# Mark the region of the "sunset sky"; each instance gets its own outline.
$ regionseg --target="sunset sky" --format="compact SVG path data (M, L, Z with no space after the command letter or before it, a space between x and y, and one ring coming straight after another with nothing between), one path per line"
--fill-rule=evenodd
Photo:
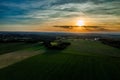
M118 0L0 0L0 31L49 31L70 32L120 32L120 1ZM84 26L78 26L77 23L80 20L84 21ZM54 26L73 26L73 28L56 27Z

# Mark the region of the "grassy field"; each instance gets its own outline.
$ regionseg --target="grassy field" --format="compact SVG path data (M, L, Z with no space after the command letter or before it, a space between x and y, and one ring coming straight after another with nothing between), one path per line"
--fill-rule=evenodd
M71 42L71 45L67 48L63 50L48 50L44 48L41 48L46 50L44 54L40 54L24 60L22 61L5 68L1 69L0 70L0 80L120 80L120 50L116 48L111 47L100 43L100 42L87 41L83 40L73 40L69 42ZM36 47L36 50L40 49L38 48L40 47Z
M22 50L26 48L28 48L35 45L36 44L29 44L31 43L27 44L22 42L20 43L15 42L17 43L0 43L0 55L7 53L14 52L15 51Z
M40 46L41 44L40 43L36 43L32 44L31 42L31 44L25 43L3 43L5 44L1 46L4 46L2 47L0 53L1 51L0 60L0 69L8 66L21 61L27 58L40 54L44 53L44 48L43 50L44 46Z

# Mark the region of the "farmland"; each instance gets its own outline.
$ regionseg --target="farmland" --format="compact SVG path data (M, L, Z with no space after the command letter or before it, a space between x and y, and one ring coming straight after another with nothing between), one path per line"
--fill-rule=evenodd
M36 44L31 44L19 43L16 42L12 43L0 43L0 55L3 54L15 51L21 50L35 45Z
M45 51L43 54L38 54L34 56L27 58L21 61L7 67L0 69L0 80L120 80L120 49L115 48L107 45L105 45L97 41L95 41L74 39L68 41L71 42L71 45L66 48L62 50L55 50L47 49L44 47L38 47L43 45L35 45L28 49L29 48L25 49L29 51L32 50L31 52L36 51L38 51L38 53L41 53L41 49ZM26 45L25 43L24 45Z

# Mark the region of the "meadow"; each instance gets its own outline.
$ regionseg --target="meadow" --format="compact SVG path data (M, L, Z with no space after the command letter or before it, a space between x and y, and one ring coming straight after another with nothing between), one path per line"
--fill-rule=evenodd
M31 43L27 44L26 44L23 42L17 43L19 42L15 42L9 43L11 42L7 43L0 43L0 55L7 53L16 51L28 48L35 45L36 44L29 44Z
M32 49L32 47L28 49L27 47L28 52L30 50L38 51L40 53L41 53L41 49L42 50L46 51L43 54L39 54L23 60L7 67L0 69L0 80L120 80L120 49L115 48L107 45L105 45L97 41L85 40L80 40L74 39L68 41L72 44L63 50L53 50L47 49L42 45L35 45ZM4 52L3 50L1 53ZM16 44L15 46L17 47Z

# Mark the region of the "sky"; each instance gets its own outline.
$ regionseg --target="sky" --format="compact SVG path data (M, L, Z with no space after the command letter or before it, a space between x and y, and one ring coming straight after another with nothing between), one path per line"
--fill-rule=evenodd
M46 31L65 32L120 32L120 1L118 0L0 0L0 31L40 31L46 32ZM76 25L76 24L78 20L83 20L85 23L85 25L81 27ZM72 26L72 28L68 27L61 27L64 26ZM56 26L61 26L59 27L54 27Z

